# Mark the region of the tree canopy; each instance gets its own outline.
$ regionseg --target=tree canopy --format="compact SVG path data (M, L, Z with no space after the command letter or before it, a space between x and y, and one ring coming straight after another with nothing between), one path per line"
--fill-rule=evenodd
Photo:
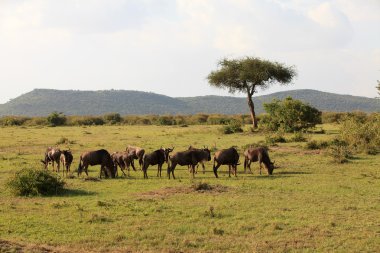
M248 106L249 106L254 127L257 127L256 114L255 116L254 105L252 99L253 94L257 93L257 88L265 89L274 83L277 82L282 85L289 84L296 75L296 72L293 66L289 67L277 62L273 62L252 57L246 57L241 59L231 59L233 60L225 59L221 60L218 65L219 69L211 72L207 77L210 84L212 86L220 88L226 88L231 93L242 92L247 94Z

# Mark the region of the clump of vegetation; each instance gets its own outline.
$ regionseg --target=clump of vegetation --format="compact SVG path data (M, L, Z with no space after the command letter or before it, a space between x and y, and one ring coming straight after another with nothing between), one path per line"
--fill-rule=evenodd
M265 136L265 143L268 145L275 145L277 143L286 143L286 138L285 140L284 133L280 131L275 133L270 133L266 135Z
M75 144L75 141L71 141L67 138L65 137L61 137L56 143L56 145L67 144Z
M168 115L169 116L160 116L157 120L157 125L174 125L175 123L175 119L174 121L173 117Z
M219 130L223 133L226 134L240 133L243 132L242 126L240 122L238 121L233 121L228 124L229 125L221 126L223 127Z
M349 115L342 121L341 132L341 138L356 152L363 152L369 154L376 154L380 152L380 114L374 114L369 117L364 117L356 115Z
M295 132L293 136L290 139L290 141L295 142L306 142L307 140L307 138L303 132L299 131L297 132Z
M264 103L264 108L267 114L262 116L260 123L262 128L272 131L277 131L280 129L286 132L292 132L306 130L313 127L317 124L321 124L321 112L315 108L299 100L295 100L289 97L284 100L280 100L276 99L271 103Z
M329 142L325 141L319 141L319 142L315 140L312 140L306 143L306 149L313 150L320 149L324 149L328 147L329 146Z
M48 170L27 168L19 171L15 173L13 177L11 177L7 183L7 185L15 196L30 196L47 195L51 195L58 194L63 191L65 183L58 175L48 171Z
M339 163L344 163L348 162L348 159L352 158L352 153L348 145L345 141L337 139L334 139L331 144L329 149L329 153L332 158L333 158L334 162Z
M118 124L122 122L122 118L120 114L118 113L110 113L108 114L107 114L103 116L104 120L107 124L113 125Z
M213 189L213 188L210 184L203 182L196 182L198 183L194 183L192 186L193 189L197 191L208 191Z
M61 126L65 125L65 124L67 120L66 116L61 112L60 113L56 112L53 112L48 116L46 120L47 120L48 124L53 127L57 126Z
M30 119L26 117L10 116L5 116L0 119L0 125L5 126L20 126L22 125Z

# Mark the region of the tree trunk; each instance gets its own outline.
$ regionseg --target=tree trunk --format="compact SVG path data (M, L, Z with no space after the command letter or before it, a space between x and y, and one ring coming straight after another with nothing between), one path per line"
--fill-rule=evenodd
M247 95L247 100L250 111L253 127L255 130L257 127L257 122L256 115L254 109L254 104L252 100L252 95L247 94L249 95Z

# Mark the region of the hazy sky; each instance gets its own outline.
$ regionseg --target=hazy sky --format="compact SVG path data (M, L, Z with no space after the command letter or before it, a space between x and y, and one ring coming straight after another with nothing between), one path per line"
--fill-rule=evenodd
M246 56L259 57L297 66L298 76L292 85L284 87L276 85L258 94L266 94L281 90L310 88L324 91L372 97L376 96L376 80L380 80L380 0L168 0L67 0L63 1L41 0L0 0L0 103L4 103L13 98L37 88L93 90L118 89L150 91L171 96L228 95L227 91L209 87L206 78L210 71L216 69L218 60L224 57L235 58Z

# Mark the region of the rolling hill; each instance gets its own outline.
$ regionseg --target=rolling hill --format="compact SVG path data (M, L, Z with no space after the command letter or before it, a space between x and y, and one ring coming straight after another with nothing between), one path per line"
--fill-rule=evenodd
M163 95L147 92L123 90L85 91L64 90L36 89L0 105L0 116L8 115L37 116L45 116L54 111L62 112L67 115L99 115L111 112L116 112L122 115L135 114L183 114L206 113L237 114L248 113L248 109L245 98L241 97L215 96L179 97L175 98ZM380 99L330 93L313 90L291 90L289 91L279 92L268 95L254 97L255 108L257 113L263 113L263 103L272 101L275 98L282 99L289 96L307 102L322 111L332 111L341 112L358 110L368 112L376 112L380 111Z

